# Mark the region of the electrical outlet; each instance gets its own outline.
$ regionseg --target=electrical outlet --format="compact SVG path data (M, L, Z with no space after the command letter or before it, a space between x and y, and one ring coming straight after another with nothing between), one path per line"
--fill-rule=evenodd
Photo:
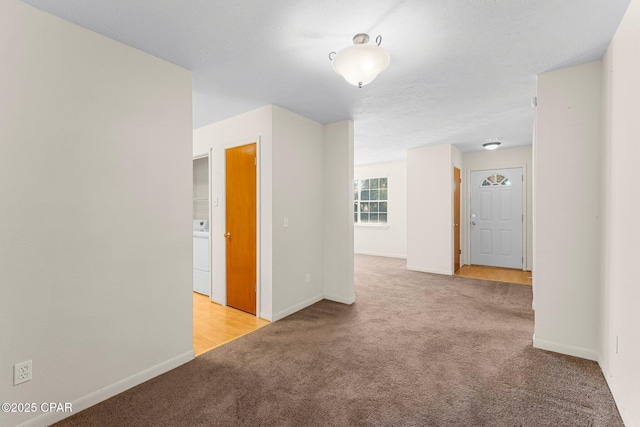
M310 273L306 273L305 279L305 283L308 284L310 283Z
M288 217L285 217L284 220L284 227L287 228L289 227L289 221Z
M32 360L27 360L29 361L22 362L14 365L14 386L28 381L32 380Z

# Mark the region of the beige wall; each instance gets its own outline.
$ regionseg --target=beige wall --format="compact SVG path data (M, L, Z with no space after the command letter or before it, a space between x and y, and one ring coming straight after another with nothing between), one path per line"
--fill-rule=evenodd
M462 168L460 151L451 145L428 146L407 150L407 269L442 274L453 274L453 193L452 189L453 175L453 166Z
M323 223L324 219L323 204L323 126L316 122L276 106L272 108L273 122L273 255L273 308L274 318L278 319L318 301L323 298ZM288 227L283 226L286 217L288 221ZM308 273L309 283L305 282Z
M534 144L534 232L535 236L533 288L535 301L535 331L534 346L594 360L599 359L600 291L600 230L601 172L600 157L602 134L602 63L598 61L582 65L540 74L537 83L536 137Z
M600 361L626 426L640 426L640 335L637 328L640 323L640 296L636 263L640 255L640 224L637 220L637 214L640 210L640 200L637 189L637 163L640 156L640 42L640 1L632 0L628 10L603 60L604 84L604 115L603 186L604 196L602 207L604 226L602 237L603 242L601 254L603 261L602 278L604 287L600 300L603 308L601 344L603 357Z
M640 226L635 219L640 203L634 192L637 160L640 156L640 128L637 121L640 116L640 1L632 0L628 10L602 61L540 75L536 136L534 147L535 258L534 293L536 300L536 346L598 360L626 425L640 425L640 367L640 339L638 332L640 297L635 263L640 254ZM554 178L564 180L574 190L563 198L549 193ZM575 217L575 224L558 222L553 210L562 209L562 216Z
M353 122L348 120L324 125L324 146L323 157L324 177L323 198L325 219L324 224L324 298L347 304L355 302L354 268L353 188L354 170L353 161L354 139Z
M75 412L192 359L191 226L192 133L190 72L12 0L0 1L0 270L0 322L3 334L0 355L0 394L2 402L72 402ZM0 413L0 425L11 426L41 416L34 425L48 425L68 414L39 414ZM33 380L13 387L13 364L33 360Z

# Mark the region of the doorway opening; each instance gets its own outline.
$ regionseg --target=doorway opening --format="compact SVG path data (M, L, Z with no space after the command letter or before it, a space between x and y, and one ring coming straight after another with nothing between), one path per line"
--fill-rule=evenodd
M461 236L460 217L461 177L460 168L454 167L453 170L453 218L453 228L454 242L453 247L454 273L461 268L461 251L460 242Z
M193 346L195 355L198 356L214 348L252 332L271 323L256 316L257 308L255 293L257 288L257 168L256 143L238 147L229 147L220 151L221 159L210 149L209 156L194 158L194 181L193 212L199 223L205 220L211 226L205 230L194 231L194 281L193 304ZM233 296L225 282L229 277L229 260L222 264L214 262L213 243L218 245L216 251L218 260L222 261L230 251L239 246L245 257L250 252L250 262L231 260L231 268L252 271L251 288L253 295L252 305L235 308ZM222 190L212 191L214 186L212 165L213 161L220 166L218 170L224 178ZM206 285L198 284L198 278L203 275L195 270L196 264L210 266L207 270ZM205 247L199 239L200 246L196 247L196 237L197 233L206 235L208 243L206 254L200 254ZM213 211L220 206L218 197L213 196L218 192L223 193L224 207L222 211ZM229 152L233 154L240 152L241 164L235 164L233 157L228 163ZM221 224L226 231L218 231L215 214L223 215ZM215 265L220 273L225 273L213 280ZM238 184L237 175L241 176L246 182ZM253 237L248 242L242 237L248 234ZM253 202L253 206L246 204L247 199ZM252 254L246 247L253 248ZM218 243L224 243L221 249ZM209 231L216 231L215 235Z
M470 198L470 265L476 265L520 269L524 269L523 240L524 221L523 206L523 168L510 168L479 171L472 171L469 184Z
M193 159L193 204L192 208L193 216L193 291L207 296L211 296L211 264L210 231L209 175L210 171L209 156L198 157Z

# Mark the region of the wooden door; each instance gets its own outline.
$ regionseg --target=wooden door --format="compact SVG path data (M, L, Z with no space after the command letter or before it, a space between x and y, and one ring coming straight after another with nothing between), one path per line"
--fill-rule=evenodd
M454 252L453 256L454 260L454 272L460 268L460 204L460 186L461 184L460 169L453 167L453 196L454 216L453 220L454 238L454 244L453 246Z
M256 314L256 268L257 264L256 253L256 143L247 145L226 149L226 281L227 305L252 314Z

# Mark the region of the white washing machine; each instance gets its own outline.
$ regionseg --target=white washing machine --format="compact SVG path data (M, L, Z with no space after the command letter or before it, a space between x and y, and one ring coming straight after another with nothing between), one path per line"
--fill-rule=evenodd
M193 291L209 296L211 292L210 285L210 264L209 241L209 229L207 220L198 219L200 220L193 220Z

